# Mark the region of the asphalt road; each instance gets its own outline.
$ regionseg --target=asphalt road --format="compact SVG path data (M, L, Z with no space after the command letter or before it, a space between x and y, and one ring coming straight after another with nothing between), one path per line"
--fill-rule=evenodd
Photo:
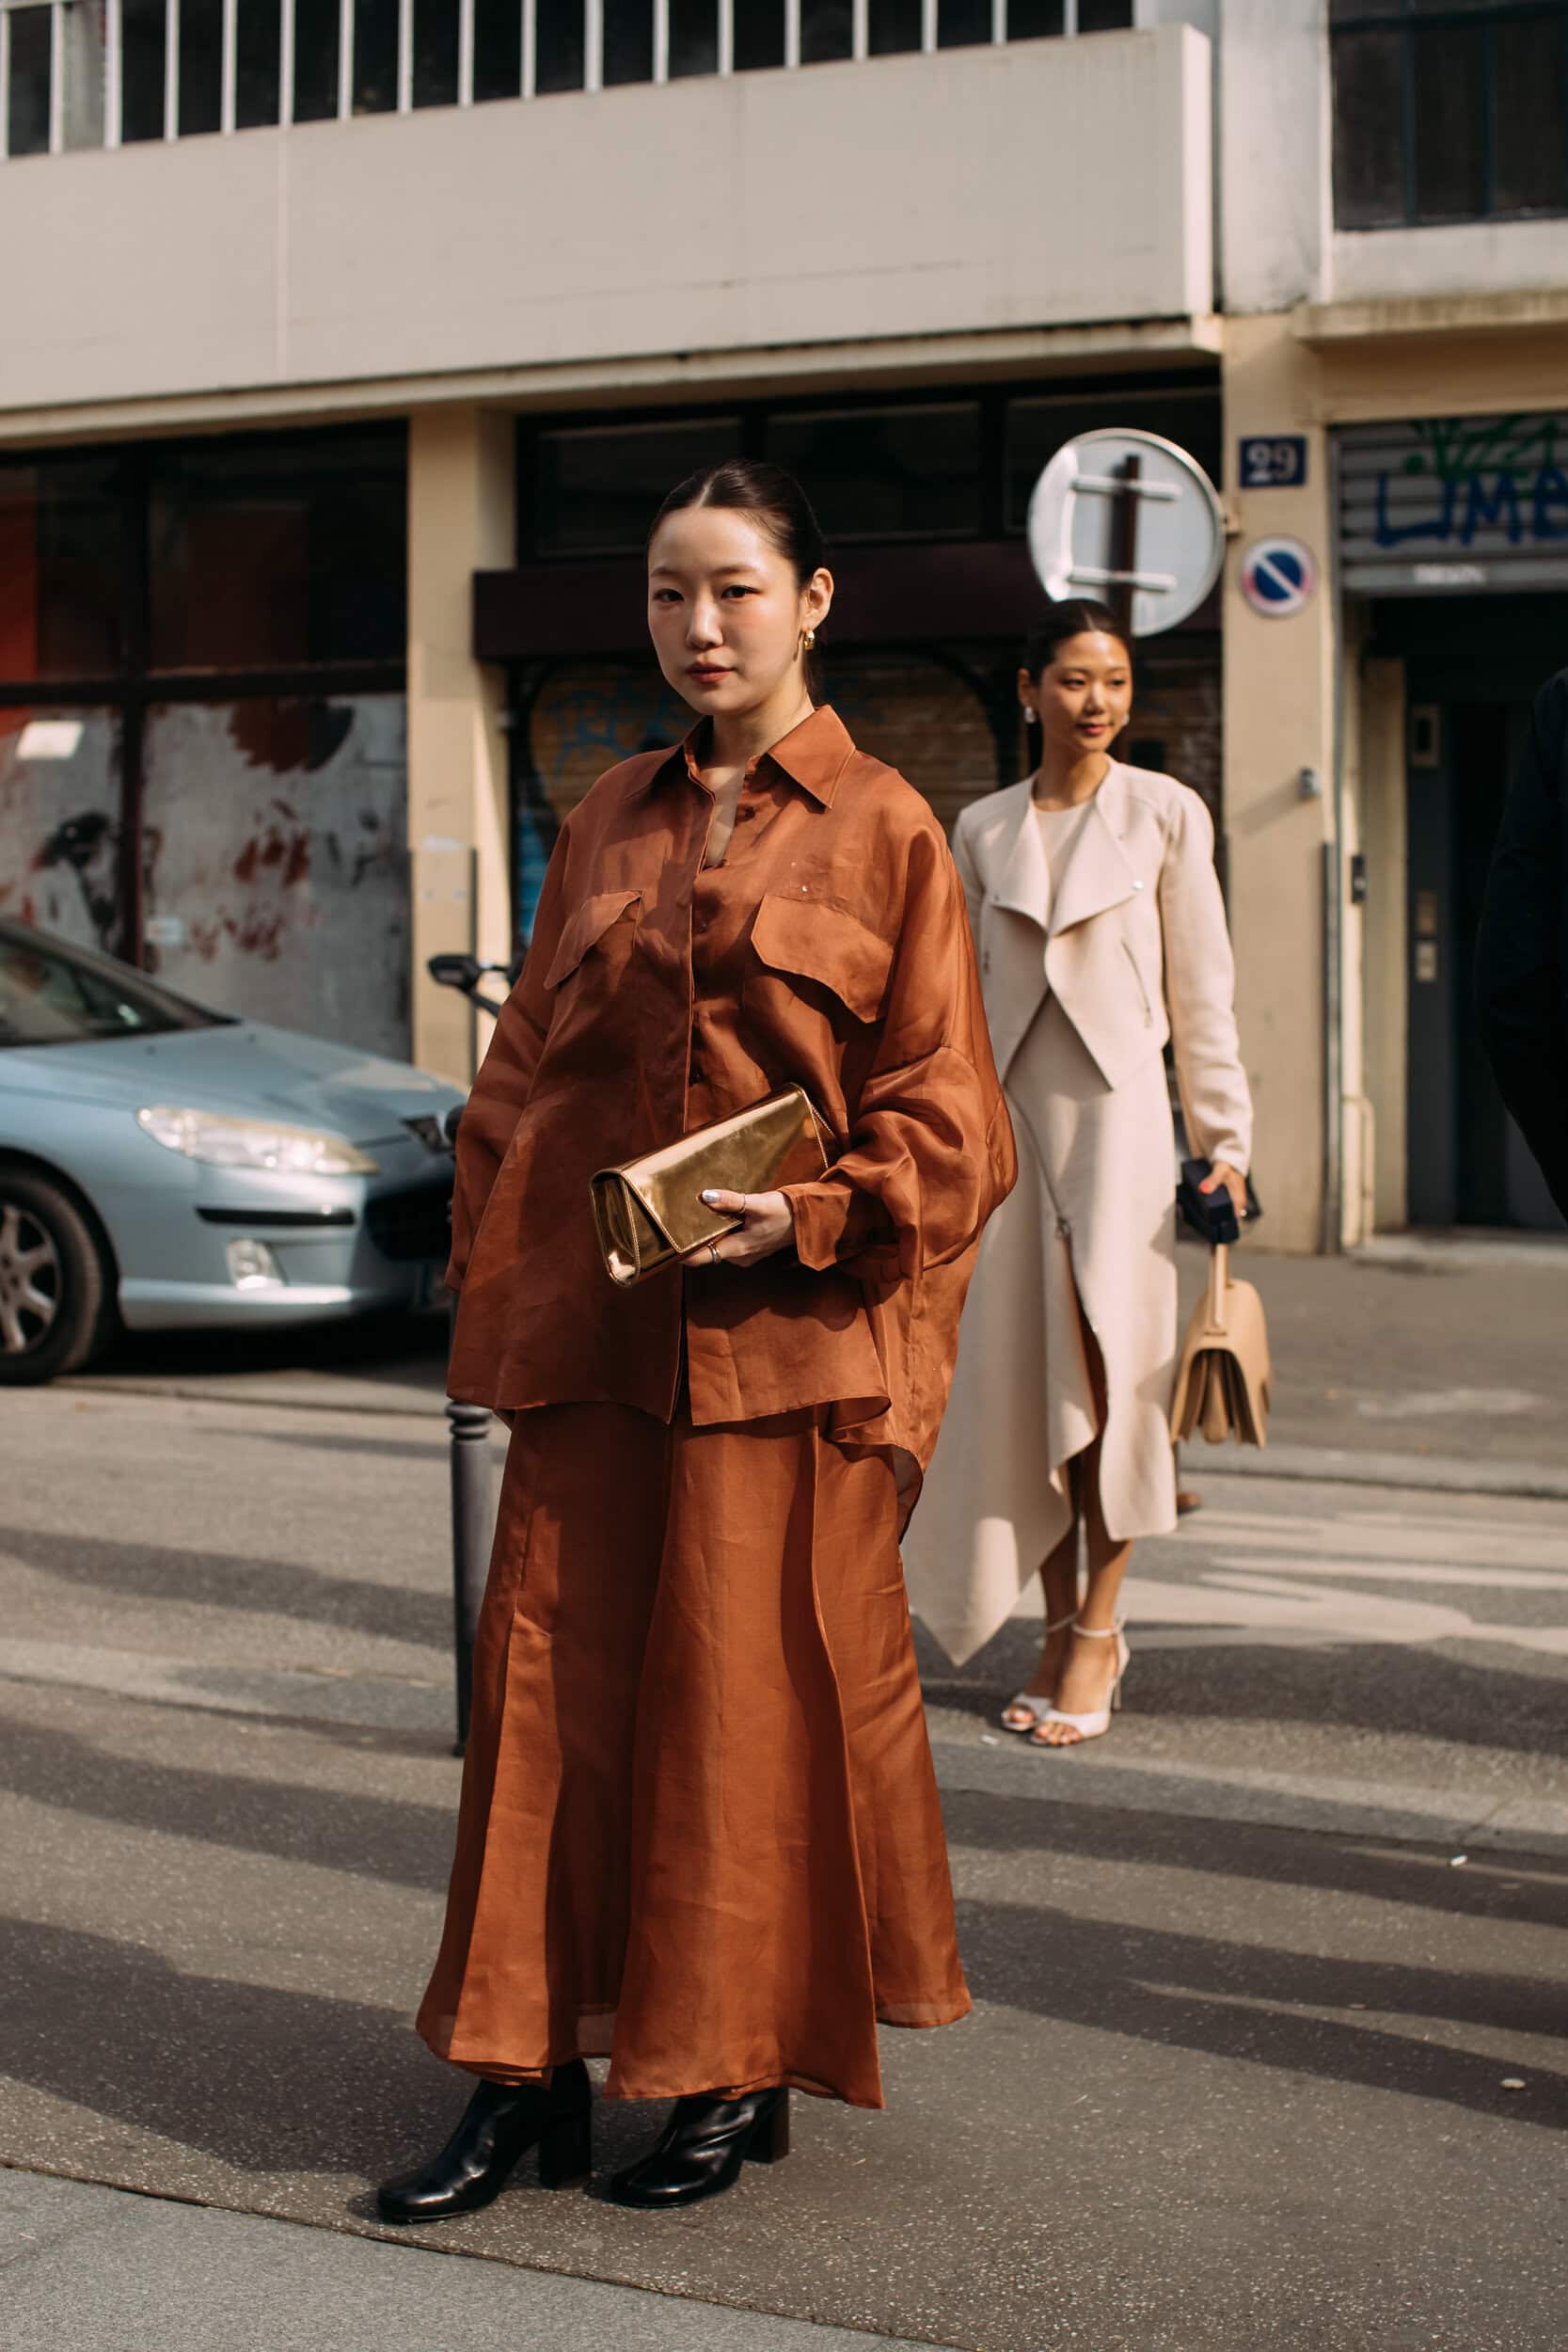
M1511 1470L1555 1468L1556 1476L1537 1483L1568 1495L1568 1451L1563 1446L1560 1395L1568 1339L1568 1246L1525 1238L1500 1248L1472 1243L1387 1244L1387 1262L1282 1256L1249 1241L1233 1255L1233 1274L1257 1284L1266 1308L1276 1371L1270 1448L1276 1465L1304 1451L1423 1460L1440 1474L1458 1459L1505 1485ZM93 1390L261 1402L283 1396L328 1411L341 1406L438 1411L444 1384L446 1317L430 1313L257 1337L201 1333L132 1336L79 1384ZM1184 1311L1204 1289L1208 1256L1193 1243L1178 1251Z
M1030 1647L1022 1617L962 1678L930 1656L932 1716L976 2016L948 2032L886 2035L887 2115L800 2101L796 2155L712 2207L651 2220L524 2184L428 2243L531 2271L977 2352L1558 2351L1566 2288L1568 1799L1560 1765L1568 1659L1568 1503L1238 1478L1204 1466L1205 1511L1137 1558L1128 1707L1113 1738L1070 1757L1030 1754L992 1723ZM312 2265L375 2237L370 2185L439 2138L461 2096L406 2028L434 1945L452 1819L445 1444L428 1417L204 1403L97 1388L7 1397L0 1512L0 1826L8 1892L0 2031L0 2162L314 2228ZM155 2279L277 2261L231 2236L160 2272L131 2222L57 2206L46 2262L20 2264L0 2201L0 2244L21 2324L87 2351L182 2341L157 2315ZM144 2335L91 2334L70 2265L118 2242L127 2280L142 2259ZM562 2303L537 2340L566 2352L674 2339ZM656 2115L611 2106L598 2121L600 2175L652 2136ZM365 2352L391 2347L368 2265L332 2294L362 2298ZM421 2311L457 2271L407 2248ZM208 2339L279 2352L263 2316ZM491 2341L457 2319L430 2352ZM774 2341L715 2333L694 2313L689 2344Z

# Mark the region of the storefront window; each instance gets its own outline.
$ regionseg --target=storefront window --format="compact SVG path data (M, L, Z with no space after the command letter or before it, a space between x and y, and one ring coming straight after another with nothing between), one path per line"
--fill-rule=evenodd
M405 642L406 543L404 437L395 430L194 445L153 452L150 519L151 664L157 670L265 668L331 660L402 659Z
M283 1004L284 981L269 980L253 1010L388 1051L406 1050L406 875L404 871L403 666L405 653L405 449L402 426L175 444L0 463L0 910L130 959L186 951L216 921L209 961L232 953L264 965L270 916L286 916L291 973L308 975L307 993ZM317 976L305 933L331 919L379 981L395 961L383 1023ZM280 828L304 826L310 890L269 834L240 870L267 807ZM264 672L266 694L240 701L210 673ZM228 870L213 844L233 840Z
M75 456L0 465L0 681L24 683L39 678L106 675L119 670L123 658L121 614L125 569L122 508L113 459Z
M733 415L626 426L548 431L539 436L533 537L541 554L641 552L653 517L668 490L693 471L740 453L740 422Z
M401 694L163 705L148 712L143 807L145 963L167 985L214 1009L400 1057L408 1051L409 914L404 706Z
M940 403L871 409L832 409L779 415L768 420L768 455L799 478L812 500L829 541L974 535L981 529L981 427L978 403Z

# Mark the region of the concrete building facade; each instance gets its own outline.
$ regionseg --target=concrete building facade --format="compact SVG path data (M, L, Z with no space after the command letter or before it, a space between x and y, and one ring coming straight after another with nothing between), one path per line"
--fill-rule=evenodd
M1022 535L1029 486L1056 446L1087 424L1144 424L1183 444L1223 487L1233 548L1222 591L1185 628L1147 643L1130 755L1188 776L1219 818L1259 1126L1259 1181L1278 1243L1311 1250L1409 1221L1545 1221L1470 1062L1459 1006L1465 881L1505 766L1531 675L1551 666L1556 414L1568 410L1562 268L1568 156L1568 7L1552 0L1445 10L1277 0L0 0L0 246L9 257L0 406L0 900L154 962L175 984L467 1074L477 1042L467 1008L423 977L437 948L511 953L559 820L601 766L677 724L645 651L638 551L652 504L691 465L737 449L778 456L806 480L835 548L840 591L826 645L830 690L867 745L900 764L945 815L1022 770L1011 674L1037 592ZM1247 599L1248 554L1274 533L1301 543L1312 577L1283 612ZM1436 182L1422 108L1461 72L1480 94L1476 122L1451 99ZM1530 87L1528 137L1498 141L1498 108Z

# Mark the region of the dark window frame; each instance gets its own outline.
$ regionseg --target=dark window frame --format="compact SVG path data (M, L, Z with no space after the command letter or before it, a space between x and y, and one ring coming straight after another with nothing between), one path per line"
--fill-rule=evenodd
M642 552L641 539L616 547L551 548L541 544L537 524L538 446L546 435L569 430L607 432L654 425L689 425L738 420L741 456L767 457L767 425L773 417L974 405L979 407L980 474L974 528L943 533L847 534L824 524L831 548L927 543L937 536L956 547L1024 536L1024 521L1008 516L1008 408L1014 402L1047 401L1067 405L1095 400L1107 402L1106 424L1116 421L1112 405L1123 390L1130 401L1178 394L1208 398L1219 413L1219 375L1206 369L1159 369L1131 376L1109 388L1103 374L1009 380L977 388L935 382L897 391L828 389L768 400L745 399L597 410L526 411L517 416L516 481L517 564L617 564Z
M1333 154L1335 227L1338 233L1372 235L1409 229L1568 217L1568 198L1555 205L1506 206L1497 203L1497 160L1495 126L1497 26L1524 22L1556 22L1560 31L1560 68L1568 103L1568 0L1453 0L1449 7L1418 6L1418 0L1368 0L1366 5L1335 8L1328 28L1331 78L1338 73L1338 49L1342 38L1376 31L1402 36L1399 64L1402 213L1396 220L1358 222L1344 220L1339 143L1336 135ZM1480 211L1421 212L1418 200L1417 175L1415 35L1423 32L1464 29L1481 33L1482 66L1479 92L1483 201ZM1563 109L1563 164L1568 170L1568 104Z

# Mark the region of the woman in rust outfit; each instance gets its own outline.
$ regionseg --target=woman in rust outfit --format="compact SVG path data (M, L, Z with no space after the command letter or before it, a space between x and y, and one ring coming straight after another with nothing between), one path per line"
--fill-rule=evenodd
M945 1405L960 1308L981 1227L1015 1179L1013 1141L990 1051L962 891L939 824L922 799L810 700L806 660L833 591L810 508L787 475L737 460L679 486L650 538L650 626L664 675L700 716L686 743L610 769L563 826L543 890L531 946L461 1122L451 1283L461 1289L451 1392L493 1406L513 1423L484 1614L445 1934L418 2026L434 2051L483 2080L452 2140L424 2170L382 2190L385 2217L419 2221L484 2203L535 2142L547 2185L588 2169L588 2056L609 2057L607 2096L677 2101L657 2147L612 2185L623 2202L673 2206L730 2185L744 2158L784 2152L788 2087L880 2106L876 2022L935 2026L966 2012L945 1851L896 1547ZM837 1141L829 1173L779 1193L716 1197L742 1223L692 1263L620 1292L603 1271L589 1209L589 1176L799 1081Z

